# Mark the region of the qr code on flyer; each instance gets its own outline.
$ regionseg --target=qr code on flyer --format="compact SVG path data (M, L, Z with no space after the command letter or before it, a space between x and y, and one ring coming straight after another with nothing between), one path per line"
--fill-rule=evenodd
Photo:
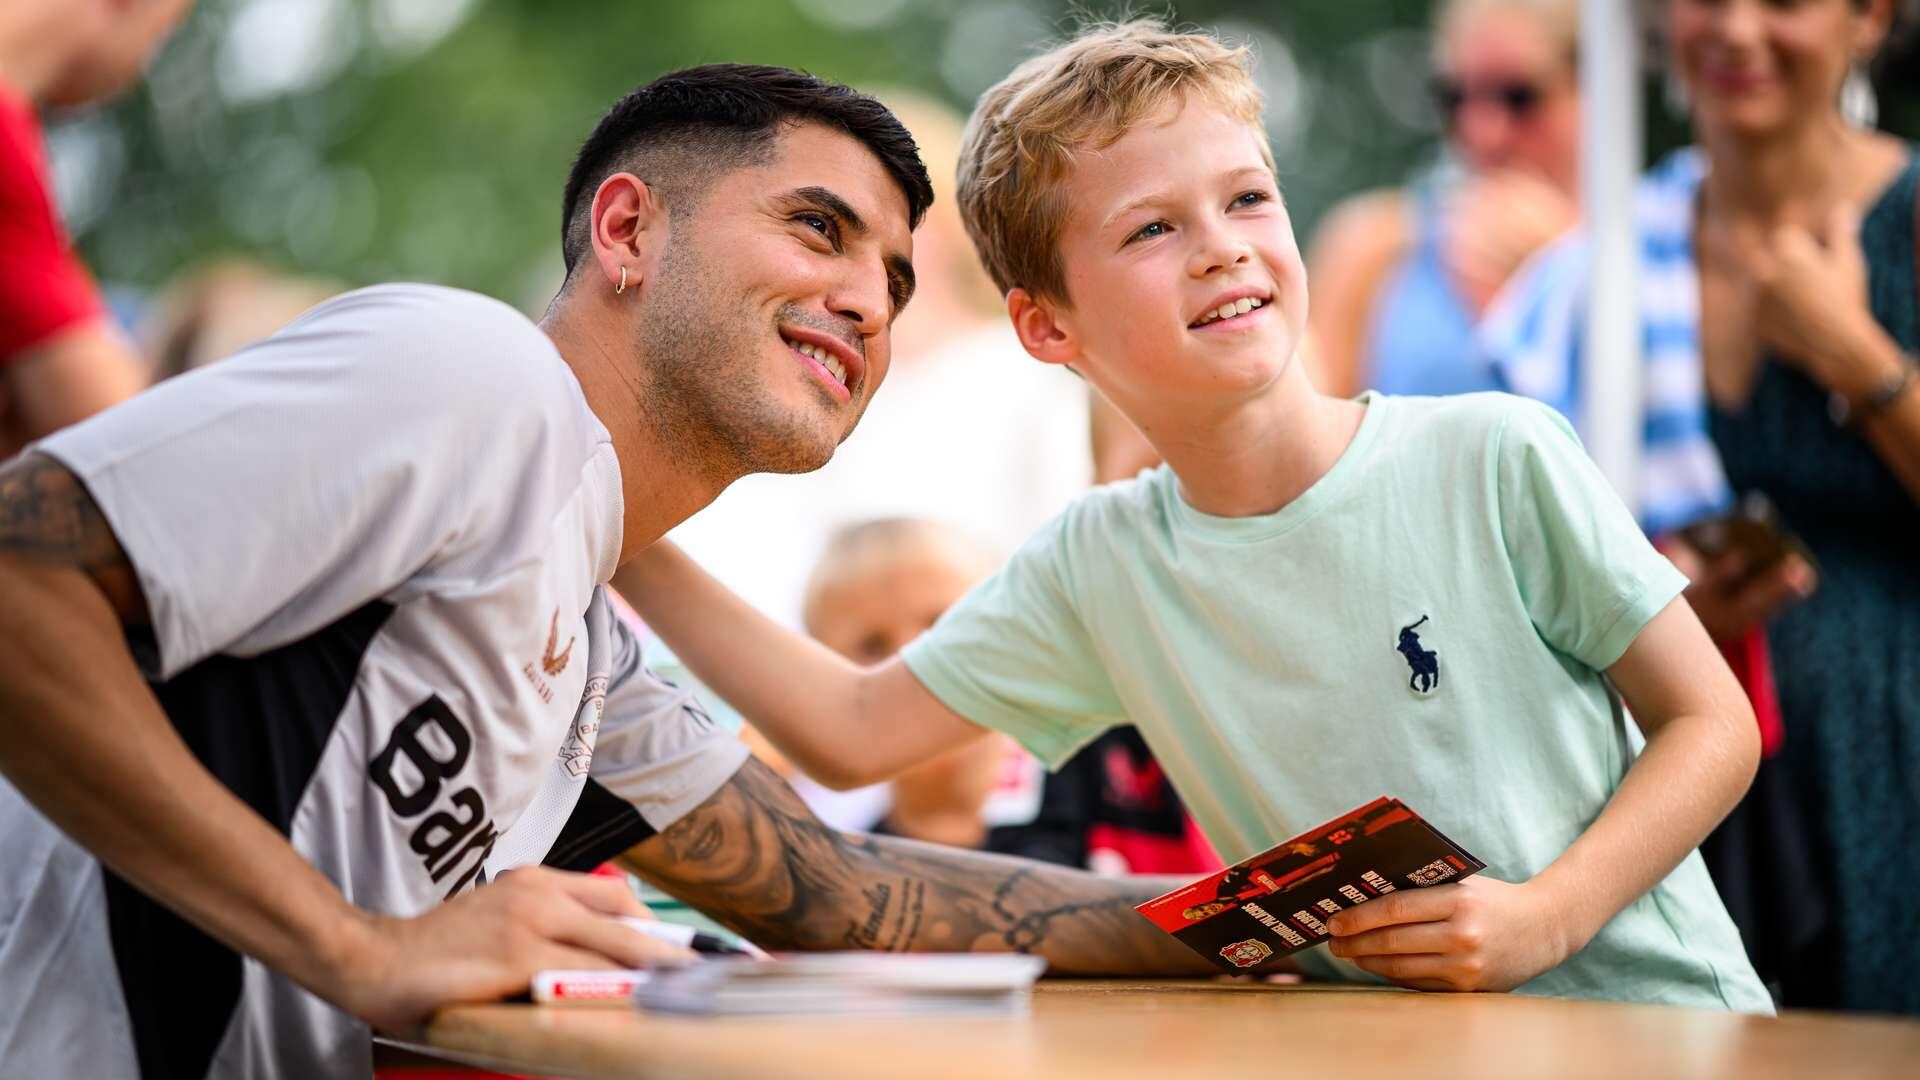
M1437 860L1410 872L1407 876L1413 885L1423 888L1441 883L1457 875L1458 871L1445 860Z

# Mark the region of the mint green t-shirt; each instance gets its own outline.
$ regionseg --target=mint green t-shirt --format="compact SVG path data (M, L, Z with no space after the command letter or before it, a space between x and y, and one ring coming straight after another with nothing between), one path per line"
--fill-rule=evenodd
M978 724L1009 733L1054 767L1113 724L1135 723L1207 836L1227 859L1236 861L1382 794L1397 796L1482 860L1496 879L1522 883L1562 854L1602 811L1643 742L1600 675L1684 586L1684 578L1653 549L1561 419L1544 406L1497 393L1430 399L1369 395L1357 435L1329 473L1279 512L1244 519L1210 516L1186 504L1166 467L1088 492L904 652L905 663L938 699ZM1581 953L1519 988L1526 993L1681 1004L1765 1013L1772 1008L1697 852L1608 923ZM1380 981L1320 948L1298 955L1303 967L1320 977Z

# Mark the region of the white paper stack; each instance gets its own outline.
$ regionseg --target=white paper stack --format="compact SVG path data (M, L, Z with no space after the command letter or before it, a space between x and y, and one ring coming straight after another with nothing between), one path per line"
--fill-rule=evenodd
M786 954L771 962L727 959L711 960L672 971L657 971L634 991L634 1002L642 1008L660 1012L700 1015L823 1014L835 1015L1002 1015L1027 1009L1032 985L1047 966L1042 958L1019 954L904 954L856 951L839 953Z

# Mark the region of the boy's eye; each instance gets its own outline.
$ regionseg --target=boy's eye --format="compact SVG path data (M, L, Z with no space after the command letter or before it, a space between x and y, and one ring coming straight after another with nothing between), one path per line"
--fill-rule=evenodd
M1232 205L1236 207L1244 207L1256 205L1267 201L1269 197L1266 192L1258 190L1251 190L1241 194L1234 199Z
M1169 227L1165 221L1155 221L1147 224L1128 237L1127 243L1131 243L1137 240L1152 239L1165 234Z

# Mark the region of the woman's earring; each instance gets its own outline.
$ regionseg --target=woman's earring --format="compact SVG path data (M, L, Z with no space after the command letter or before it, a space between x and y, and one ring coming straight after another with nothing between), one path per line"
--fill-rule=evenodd
M620 281L616 288L616 295L622 294L627 286L627 268L622 266L620 272Z
M1857 64L1850 71L1841 88L1839 107L1843 118L1850 124L1858 128L1870 130L1875 128L1878 120L1878 104L1875 92L1865 64Z

